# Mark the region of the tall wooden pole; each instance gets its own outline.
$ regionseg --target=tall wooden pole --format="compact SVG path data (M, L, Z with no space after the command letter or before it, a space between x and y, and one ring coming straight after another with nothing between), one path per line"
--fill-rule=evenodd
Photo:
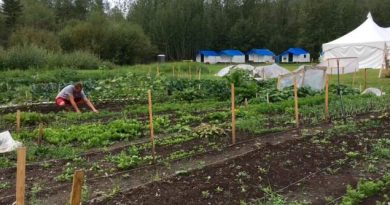
M25 203L25 177L26 157L26 147L22 147L17 149L17 167L16 186L16 204L19 205L24 205Z
M367 68L365 68L365 84L364 89L367 89Z
M328 121L329 121L329 79L330 78L326 77L325 95L325 120Z
M236 142L236 135L235 118L235 89L234 84L231 84L231 104L232 120L232 144L235 144Z
M152 146L152 151L153 163L155 163L155 149L154 132L153 121L152 104L152 99L151 90L148 90L148 96L149 112L149 116L150 132L150 138Z
M21 129L21 111L19 110L17 110L16 115L16 132L19 133Z
M80 170L78 170L74 172L72 188L70 202L71 205L79 205L81 204L82 188L84 181L84 171Z
M294 94L295 110L295 115L296 127L299 128L299 112L298 97L298 87L296 77L294 80Z
M38 139L37 144L40 146L42 143L43 136L44 134L44 130L43 125L41 122L39 125Z

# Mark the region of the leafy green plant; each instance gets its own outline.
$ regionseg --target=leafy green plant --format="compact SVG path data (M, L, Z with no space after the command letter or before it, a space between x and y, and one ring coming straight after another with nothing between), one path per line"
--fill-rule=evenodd
M141 163L143 162L143 160L140 156L138 148L134 146L131 146L127 151L123 151L118 155L109 157L109 161L110 161L116 164L118 168L122 169L126 169L133 168L137 166Z
M55 180L59 182L63 182L70 181L72 179L74 172L75 169L73 167L67 166L63 172L59 175L54 178Z
M224 129L221 128L216 125L204 124L204 123L195 128L194 129L195 134L199 136L201 138L206 138L210 140L219 138L228 136Z
M388 174L381 179L374 181L360 181L357 185L356 189L352 188L352 186L348 185L347 188L347 192L343 198L340 204L343 205L352 205L357 204L363 200L364 199L379 193L385 189L386 189L390 188L390 175Z
M4 183L0 183L0 190L7 189L11 188L11 184L7 182L2 182Z

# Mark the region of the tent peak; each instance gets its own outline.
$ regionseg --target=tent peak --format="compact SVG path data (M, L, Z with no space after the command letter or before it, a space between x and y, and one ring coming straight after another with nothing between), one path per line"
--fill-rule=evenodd
M369 12L367 16L367 19L373 19L371 12Z

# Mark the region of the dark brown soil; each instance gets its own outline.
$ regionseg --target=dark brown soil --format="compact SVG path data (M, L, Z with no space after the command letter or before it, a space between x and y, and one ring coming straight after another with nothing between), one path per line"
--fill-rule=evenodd
M131 204L153 204L158 202L164 204L205 204L209 203L226 204L237 204L241 199L245 200L265 196L259 186L264 187L271 185L273 189L279 189L288 185L297 180L332 164L338 159L342 159L346 156L340 150L341 143L346 140L349 150L366 151L364 147L356 141L364 135L352 136L343 136L343 138L333 138L330 144L321 146L314 144L307 140L297 140L297 134L293 131L281 133L264 136L264 140L260 139L251 140L255 135L244 133L239 134L238 141L243 144L225 148L221 151L207 149L211 152L192 158L193 162L206 161L214 155L220 155L214 161L210 161L211 166L207 166L203 169L189 172L187 176L175 176L161 175L170 178L157 182L149 183L156 170L160 173L175 173L175 170L192 161L187 159L179 162L173 170L169 167L157 167L153 171L148 166L134 171L131 175L148 178L136 180L131 176L134 181L130 182L123 181L122 175L89 182L93 192L92 196L99 196L94 192L106 188L107 184L113 185L112 181L119 181L123 187L135 187L147 182L145 186L130 190L112 198L103 200L100 204L114 204L118 203ZM27 190L30 190L33 184L38 182L47 187L57 186L63 184L64 186L45 191L44 195L52 200L57 200L68 197L70 184L54 182L53 178L63 172L64 166L69 160L54 161L51 168L40 166L27 166ZM206 146L207 142L197 140L188 142L178 146L165 147L158 147L158 153L164 156L177 150L190 150L196 145L202 144ZM124 148L117 148L106 152L87 154L85 157L89 163L96 162L102 159L109 153L118 153ZM1 176L1 182L8 181L13 185L14 181L9 179L14 179L15 169L0 170ZM15 193L13 188L0 192L0 197ZM385 120L383 125L386 129L379 130L375 129L369 132L377 133L388 131L388 125ZM87 172L87 179L96 177L96 171ZM222 145L227 146L230 140L226 139L218 142ZM103 169L109 169L113 166L103 162ZM13 201L7 199L0 202L6 204ZM327 129L329 126L324 126L320 129ZM235 152L242 148L242 152ZM246 155L236 157L242 153ZM294 191L293 187L288 191ZM92 204L97 204L95 200ZM63 192L65 187L67 191Z
M383 202L381 203L385 202L385 204L386 204L390 203L390 198L389 200L390 194L390 190L386 190L385 192L378 194L374 196L370 197L367 199L361 202L360 205L374 205L378 202ZM384 197L384 195L387 195L387 198Z
M57 107L53 100L53 103L45 104L24 105L16 106L5 108L0 108L0 114L14 113L18 110L22 111L23 112L37 112L45 114L46 113L55 112L53 113L59 112L64 110L64 109ZM145 102L131 101L116 101L112 102L108 101L109 102L96 102L95 104L98 109L102 109L111 111L115 112L116 111L118 112L123 110L127 105L143 103L147 103ZM82 106L83 109L89 109L85 106Z
M120 194L98 204L239 204L241 200L257 199L264 196L262 188L270 186L274 190L279 190L313 173L335 164L335 161L346 158L345 154L341 152L342 144L346 144L348 151L357 151L362 153L367 152L367 148L357 142L362 135L357 135L339 136L332 138L330 144L322 145L314 144L307 140L296 140L277 145L267 145L246 155L195 171L189 173L188 176L175 176L163 181L155 182ZM321 180L310 181L319 187L323 187L329 190L328 194L340 194L340 191L345 191L345 185L352 182L358 173L348 172L333 178L340 184L336 187ZM377 134L369 136L382 136L384 129L373 129L368 132ZM297 187L292 186L284 191L296 191ZM323 204L324 201L319 201L315 204ZM387 128L388 122L383 126ZM388 133L390 129L385 129Z

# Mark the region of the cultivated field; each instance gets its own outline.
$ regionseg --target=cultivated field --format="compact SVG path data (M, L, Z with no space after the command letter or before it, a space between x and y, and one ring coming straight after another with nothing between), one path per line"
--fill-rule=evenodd
M28 204L67 204L70 197L73 175L76 170L83 170L85 174L82 196L83 204L376 204L387 204L390 191L390 114L390 96L380 97L359 95L359 89L364 89L364 70L358 73L341 76L344 110L337 94L336 76L330 77L329 100L329 111L330 119L326 121L325 108L325 93L303 88L299 89L299 128L296 127L293 88L288 88L283 91L276 90L276 81L256 82L239 73L227 78L218 78L213 75L226 65L211 66L193 63L168 63L160 66L146 65L120 68L112 70L88 70L2 71L0 79L0 105L20 104L0 109L0 130L11 130L14 138L24 143L27 148L26 183L26 195ZM99 110L99 114L89 112L86 107L81 115L60 110L52 103L57 93L63 86L76 81L83 81L86 92ZM16 152L0 154L0 204L12 204L15 200ZM378 78L378 71L368 69L367 86L383 88L383 92L390 93L390 80ZM153 156L149 125L148 90L152 91L153 109L153 123L155 139L155 161ZM235 109L236 143L232 144L231 82L235 85ZM15 112L21 110L21 130L17 134L15 124ZM44 130L42 144L37 144L40 123ZM290 70L295 70L299 65L283 65Z

